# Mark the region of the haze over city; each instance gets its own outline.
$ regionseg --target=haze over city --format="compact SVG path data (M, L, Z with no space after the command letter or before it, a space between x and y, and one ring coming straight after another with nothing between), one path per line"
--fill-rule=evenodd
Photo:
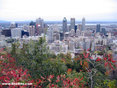
M72 17L77 18L75 19L81 21L82 17L85 17L87 21L116 21L117 19L117 1L115 0L0 0L0 20L11 21L21 21L30 20L34 20L39 17L42 17L44 20L49 21L59 21L63 19L63 17L67 17L65 18L70 19Z

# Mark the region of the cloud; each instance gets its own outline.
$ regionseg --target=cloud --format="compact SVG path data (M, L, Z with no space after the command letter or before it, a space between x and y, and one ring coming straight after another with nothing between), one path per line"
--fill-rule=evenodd
M105 20L109 20L113 19L114 16L115 18L115 12L117 11L116 7L117 9L116 3L117 1L113 0L1 0L0 1L2 1L2 7L0 7L0 19L11 20L28 20L35 19L39 17L43 17L46 20L59 20L63 19L64 16L68 17L66 18L74 17L79 20L80 19L83 17L85 17L89 20L99 20L103 19Z

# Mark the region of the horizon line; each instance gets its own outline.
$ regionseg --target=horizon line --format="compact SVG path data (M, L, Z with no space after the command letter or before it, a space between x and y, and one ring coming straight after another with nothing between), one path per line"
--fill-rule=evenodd
M0 20L1 23L2 21L5 22L32 22L30 21L36 22L36 20L13 20L15 21L9 20ZM88 20L85 22L117 22L117 21L113 20L94 20L90 21L92 20ZM64 20L44 20L44 22L62 22ZM83 22L78 20L77 20L74 22ZM69 22L71 21L66 21Z

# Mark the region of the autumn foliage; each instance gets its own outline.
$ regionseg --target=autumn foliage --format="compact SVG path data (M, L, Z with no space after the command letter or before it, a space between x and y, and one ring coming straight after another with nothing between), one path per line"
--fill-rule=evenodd
M59 88L61 86L63 88L71 88L69 87L78 88L84 88L83 80L83 76L81 79L80 77L78 78L72 79L68 77L65 76L67 75L60 75L55 77L54 75L51 75L47 77L42 77L41 75L41 78L37 78L35 81L33 78L32 79L27 69L23 69L23 67L18 67L16 64L15 58L12 58L11 55L6 52L2 49L0 51L0 83L28 83L32 83L32 85L19 85L21 86L17 85L3 85L1 84L0 87L3 88L5 87L6 88L6 87L11 88L17 88L15 87L24 88L26 87L31 88L42 88L44 87L44 83L45 83L49 84L47 86L50 88ZM73 70L69 69L68 68L68 73L70 70L70 72Z
M75 58L73 62L69 61L69 59L66 60L65 57L63 60L64 64L69 65L71 66L69 68L68 66L66 73L58 75L54 74L49 75L45 76L41 76L39 79L37 76L37 79L32 78L29 71L31 69L24 69L23 66L17 66L16 62L16 58L14 58L8 53L2 49L0 51L0 83L0 88L35 88L90 88L88 87L93 88L95 84L94 85L94 81L95 77L97 77L101 71L100 72L99 66L104 67L105 70L106 68L105 75L109 76L108 75L116 68L116 62L113 58L111 54L105 54L104 53L103 58L98 57L94 60L92 56L92 55L89 50L85 51L82 55L81 53L77 58ZM32 83L32 85L2 85L2 83ZM73 74L73 71L76 70L76 72L76 74ZM70 75L73 75L73 77L68 76ZM82 76L77 74L80 74L78 73L82 74ZM65 56L68 58L69 58L69 56ZM78 65L80 67L77 69ZM78 70L79 68L79 71L77 71Z

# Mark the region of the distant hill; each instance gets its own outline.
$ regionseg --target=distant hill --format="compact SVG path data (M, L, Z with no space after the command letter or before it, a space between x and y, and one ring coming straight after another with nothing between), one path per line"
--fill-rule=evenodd
M117 24L117 21L86 21L87 24ZM63 22L61 21L45 21L45 23L50 24L61 24ZM31 20L27 20L29 21L13 21L19 24L28 24L32 21ZM4 23L3 24L14 22L12 21L8 21L0 20L0 24ZM83 23L80 21L76 21L76 24L81 23L79 24ZM70 21L66 22L69 24L70 24ZM33 21L35 22L36 21L32 20Z
M0 20L0 23L9 23L9 21L6 21Z

